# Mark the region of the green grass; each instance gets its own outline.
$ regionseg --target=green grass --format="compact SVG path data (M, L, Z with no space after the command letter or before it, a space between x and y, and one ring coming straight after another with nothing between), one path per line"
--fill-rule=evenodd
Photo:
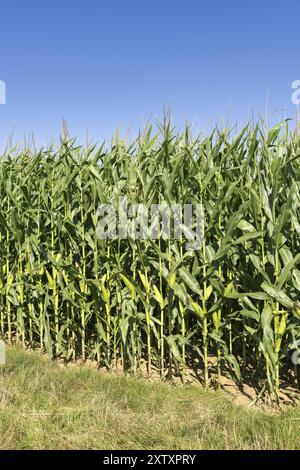
M88 366L62 367L36 352L30 352L14 347L8 350L7 364L0 374L0 449L7 449L276 449L300 449L300 407L289 408L277 413L238 405L232 402L224 392L205 391L198 385L183 386L150 382L146 380L100 372Z

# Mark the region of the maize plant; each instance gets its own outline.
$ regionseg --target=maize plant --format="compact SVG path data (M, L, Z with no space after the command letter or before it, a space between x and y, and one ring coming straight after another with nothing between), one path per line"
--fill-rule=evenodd
M223 375L229 374L242 384L254 378L263 390L267 390L278 399L282 382L298 383L291 358L300 337L300 223L300 141L298 133L283 122L266 132L265 124L247 125L238 135L229 129L216 129L207 137L193 136L188 126L181 134L166 119L156 132L150 127L129 144L116 135L109 145L81 147L65 135L58 147L52 146L37 152L29 148L7 150L0 158L0 334L5 340L45 351L51 356L71 360L92 358L108 368L119 367L137 374L145 368L149 377L156 371L162 379L194 370L206 388L215 383L221 388ZM201 248L192 250L183 236L166 238L158 220L154 239L132 236L98 237L99 205L110 204L117 208L120 199L125 197L131 206L142 204L149 209L152 205L201 204L203 211L203 238Z

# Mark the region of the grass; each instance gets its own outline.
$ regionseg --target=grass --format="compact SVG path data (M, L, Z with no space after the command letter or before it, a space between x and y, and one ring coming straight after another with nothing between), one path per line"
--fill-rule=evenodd
M286 408L278 413L234 404L224 392L205 391L197 384L183 386L152 382L127 376L100 372L88 366L63 367L37 352L27 351L17 347L10 347L7 356L7 364L0 374L0 449L183 449L300 449L300 406Z

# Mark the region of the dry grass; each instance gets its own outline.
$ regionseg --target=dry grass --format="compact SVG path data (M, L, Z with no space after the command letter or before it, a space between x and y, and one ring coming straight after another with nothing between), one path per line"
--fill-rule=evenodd
M224 392L203 391L199 385L173 386L130 377L104 374L91 367L60 367L37 352L28 352L14 347L8 350L8 362L0 375L0 417L1 449L291 449L300 448L300 407L289 407L276 414L233 403Z

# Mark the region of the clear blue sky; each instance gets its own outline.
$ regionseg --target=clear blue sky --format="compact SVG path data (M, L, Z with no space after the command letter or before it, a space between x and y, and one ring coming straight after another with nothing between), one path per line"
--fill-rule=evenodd
M229 110L233 120L244 121L249 112L264 111L266 97L269 92L269 109L280 117L284 114L277 111L287 109L288 116L295 117L295 107L291 102L291 82L300 78L300 0L284 1L256 1L136 0L63 0L59 1L3 0L0 5L0 79L7 83L7 104L0 107L0 148L9 133L14 130L16 140L34 131L40 142L58 134L63 116L67 120L72 135L77 135L82 139L88 126L90 135L99 140L109 137L119 125L124 132L129 128L135 130L152 115L161 116L164 105L171 105L175 122L181 125L186 117L204 131L220 115L226 116Z

